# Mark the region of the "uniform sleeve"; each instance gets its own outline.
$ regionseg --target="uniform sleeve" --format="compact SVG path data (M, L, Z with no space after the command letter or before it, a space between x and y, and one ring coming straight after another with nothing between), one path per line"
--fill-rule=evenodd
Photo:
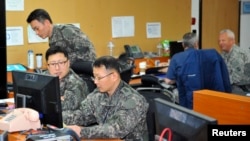
M63 100L61 105L62 105L63 116L63 120L65 124L72 124L75 122L73 121L72 121L70 117L71 113L76 112L76 114L79 114L78 110L80 109L81 103L86 97L88 93L88 91L86 83L82 83L82 81L78 81L74 79L74 82L73 80L68 82L68 85L64 92L64 100Z
M71 60L74 60L71 62L75 62L77 60L89 61L93 61L96 59L96 55L93 43L90 41L86 34L85 34L78 28L70 26L66 26L68 27L63 30L62 31L64 35L65 41L66 39L69 44L68 49L69 49L70 55Z
M91 109L94 109L94 105L91 104L93 103L92 100L94 98L88 97L81 102L80 108L75 110L71 110L63 111L64 123L67 125L71 125L86 126L91 124L96 123L96 120L93 114L95 112Z
M233 55L230 59L228 66L228 70L231 75L230 74L230 79L232 83L232 84L236 84L242 81L243 79L244 81L244 65L247 57L246 57L244 53L239 54L241 55Z
M76 84L72 84L70 88L65 90L64 95L64 100L62 102L62 110L74 110L80 107L80 103L83 101L86 96L88 92L87 92L86 88L84 88L82 84L78 83Z
M141 123L145 123L146 117L146 113L148 108L148 104L144 101L142 99L138 100L139 99L131 98L133 99L129 99L123 103L119 110L116 111L113 115L108 118L104 124L101 123L101 124L89 127L83 127L81 131L81 136L87 138L98 138L102 137L106 138L122 138L128 135L132 131L137 132L137 130L143 131L145 128L145 124L141 124Z

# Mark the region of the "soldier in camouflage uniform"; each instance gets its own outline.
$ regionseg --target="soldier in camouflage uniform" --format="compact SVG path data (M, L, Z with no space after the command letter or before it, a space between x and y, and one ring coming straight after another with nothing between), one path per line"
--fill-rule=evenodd
M94 76L93 80L97 86L97 87L92 93L88 95L86 99L82 102L80 110L70 113L66 113L69 115L67 119L76 124L77 125L66 126L72 129L81 137L86 138L119 138L124 139L127 141L146 141L148 140L146 120L146 114L149 106L145 98L129 85L121 80L119 72L120 69L118 61L114 58L110 56L104 56L96 60L93 65L93 72Z
M246 51L235 44L235 37L234 32L228 29L224 29L226 30L221 30L219 36L219 45L222 50L222 52L221 54L227 66L229 74L230 80L231 85L232 83L232 93L240 94L245 95L245 92L237 85L248 80L244 80L250 77L249 76L245 76L244 71L245 64L249 62L249 58Z
M48 37L49 39L49 46L60 46L66 48L69 54L69 58L72 65L74 63L77 61L93 61L96 59L96 55L94 47L92 43L88 38L79 28L75 26L70 24L60 25L53 25L53 23L48 12L43 9L35 9L35 10L31 12L27 19L27 22L31 25L32 29L36 32L37 35L44 39Z
M46 56L45 56L48 67L48 70L43 73L53 75L58 76L59 76L60 84L61 103L62 107L63 115L63 120L65 124L71 124L67 118L67 116L65 116L64 112L69 112L74 111L80 108L81 103L86 97L89 92L88 89L87 84L71 69L70 68L70 62L68 58L68 54L66 50L63 48L58 46L54 46L49 48L46 52Z

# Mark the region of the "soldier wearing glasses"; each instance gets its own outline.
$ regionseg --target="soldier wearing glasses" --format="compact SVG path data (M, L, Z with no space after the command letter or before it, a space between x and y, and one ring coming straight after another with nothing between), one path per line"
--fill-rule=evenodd
M58 46L54 46L49 48L46 52L45 58L47 63L47 70L43 73L60 77L59 78L60 84L61 102L63 114L64 112L70 112L79 109L81 101L85 98L86 98L87 94L89 93L87 85L70 67L70 63L68 53L64 48ZM71 124L69 121L68 123L67 116L64 114L63 119L64 124Z
M104 56L99 58L94 62L93 67L93 73L94 77L92 78L95 83L97 88L84 99L81 105L80 110L77 110L73 113L66 113L71 116L66 119L73 120L76 125L66 126L69 128L73 129L80 137L85 138L120 138L125 140L142 141L147 141L148 135L147 136L146 114L149 106L145 98L141 95L134 89L128 84L121 79L120 74L120 69L119 65L118 60L110 56Z

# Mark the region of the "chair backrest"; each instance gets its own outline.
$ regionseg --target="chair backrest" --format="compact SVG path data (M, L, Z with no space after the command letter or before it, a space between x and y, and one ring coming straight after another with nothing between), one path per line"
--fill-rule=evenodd
M147 114L146 120L148 129L148 133L149 141L154 141L154 137L156 133L155 116L154 99L157 98L161 98L172 102L171 98L169 96L162 93L161 94L161 90L138 90L139 93L144 96L147 101L149 104L149 108Z
M93 75L93 65L92 67L93 62L89 61L79 61L75 62L75 63L71 65L72 70L80 76L87 84L89 91L90 92L92 92L96 87L95 83L93 82L91 78Z
M131 77L133 73L132 74L131 69L127 69L129 70L126 70L120 73L121 77L121 79L127 83L129 83L129 82L131 79ZM133 70L133 69L132 68L132 70Z
M155 76L151 74L147 74L142 76L141 77L141 86L137 87L136 90L142 95L143 95L149 104L149 108L148 110L146 119L148 128L148 133L149 141L154 141L155 139L156 130L155 119L155 108L154 99L157 98L161 98L168 101L173 102L173 93L169 90L163 86L161 84L160 80Z
M120 71L121 79L127 83L129 83L130 80L132 75L133 75L133 70L135 66L134 65L134 58L130 57L128 57L126 53L122 53L118 58L118 62L119 60L121 70Z
M141 78L141 83L143 87L156 87L154 86L158 87L157 86L159 87L160 86L159 81L159 80L156 76L149 74L145 74L147 75L142 75Z
M71 67L74 71L75 73L79 74L83 74L91 76L93 76L93 68L92 66L93 62L89 61L79 61L75 62L75 63L71 65Z

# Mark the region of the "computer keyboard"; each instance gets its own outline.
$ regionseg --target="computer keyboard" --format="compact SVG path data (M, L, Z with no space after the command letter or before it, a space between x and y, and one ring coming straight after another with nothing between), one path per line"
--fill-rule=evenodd
M167 89L171 87L172 87L172 86L164 82L160 82L161 86Z
M5 101L4 103L0 103L0 108L3 107L4 107L4 108L8 106L8 105Z

